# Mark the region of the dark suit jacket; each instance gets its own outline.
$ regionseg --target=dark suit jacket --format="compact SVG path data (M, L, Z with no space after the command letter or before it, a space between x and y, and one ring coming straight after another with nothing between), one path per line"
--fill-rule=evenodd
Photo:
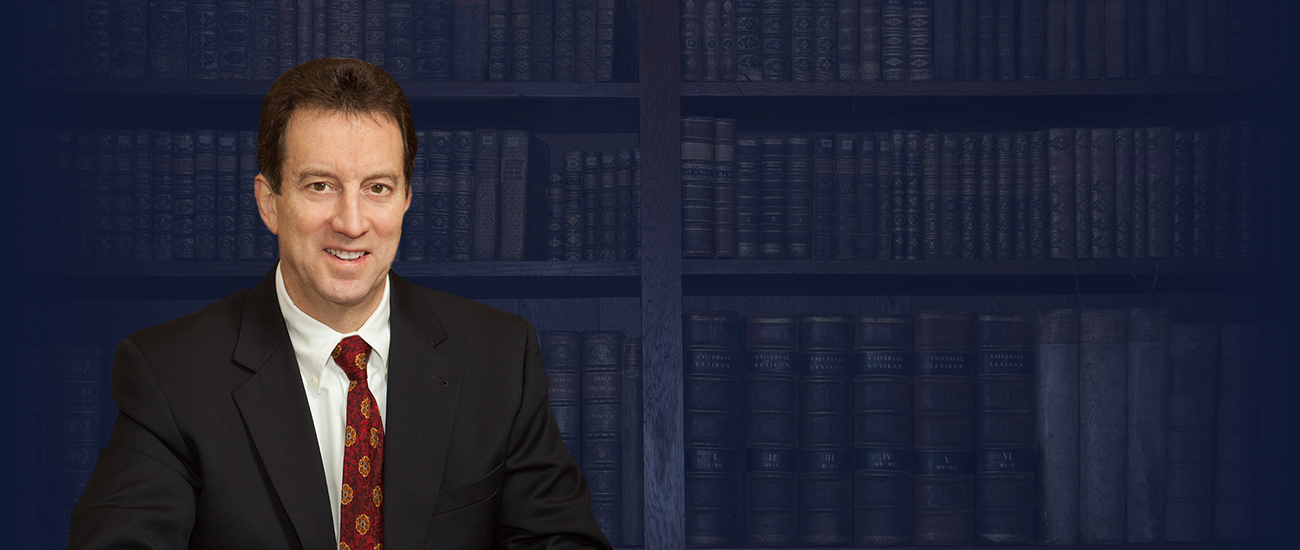
M336 549L324 472L297 362L276 298L273 271L253 289L239 291L198 312L136 333L117 346L111 391L120 411L110 442L73 513L69 548ZM410 284L393 274L391 278L391 332L385 448L384 513L385 548L610 548L591 515L587 483L563 446L546 398L548 385L533 329L525 320L464 299Z

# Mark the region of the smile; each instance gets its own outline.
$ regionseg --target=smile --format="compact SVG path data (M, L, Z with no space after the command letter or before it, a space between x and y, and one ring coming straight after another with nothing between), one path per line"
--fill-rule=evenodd
M345 260L357 260L369 253L362 251L346 251L335 249L326 249L327 252L336 257Z

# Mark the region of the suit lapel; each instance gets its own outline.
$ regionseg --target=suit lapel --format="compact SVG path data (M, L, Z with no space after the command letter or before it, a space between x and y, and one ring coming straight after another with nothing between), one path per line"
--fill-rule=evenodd
M333 522L327 487L314 428L295 355L275 295L274 270L249 294L233 359L244 367L254 371L253 375L232 394L274 489L304 549L329 549L335 547Z
M433 310L416 288L390 272L392 285L391 342L388 378L388 398L385 437L385 520L385 546L393 548L418 548L424 546L430 517L439 491L453 430L461 379L462 366L434 348L446 338L446 333Z

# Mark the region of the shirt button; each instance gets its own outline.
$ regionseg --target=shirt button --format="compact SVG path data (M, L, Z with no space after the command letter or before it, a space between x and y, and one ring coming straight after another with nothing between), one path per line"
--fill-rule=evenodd
M312 377L314 378L311 378L310 383L315 387L319 387L319 381L316 377Z

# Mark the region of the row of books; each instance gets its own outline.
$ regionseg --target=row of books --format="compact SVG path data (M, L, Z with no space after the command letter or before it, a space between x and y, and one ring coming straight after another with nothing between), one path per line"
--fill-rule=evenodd
M87 345L21 349L11 360L13 397L12 460L10 478L13 489L15 546L25 548L63 548L67 543L71 510L79 498L98 460L99 452L107 443L117 411L111 400L107 381L113 351Z
M616 0L375 0L335 1L317 0L64 0L32 3L31 11L36 72L49 77L270 80L297 64L323 57L360 58L384 68L400 81L509 81L606 82L614 79Z
M545 370L549 380L549 400L560 434L569 453L580 465L590 489L592 512L606 536L614 546L640 546L644 545L643 458L642 345L640 337L625 337L621 331L538 331L538 339Z
M1006 132L947 132L904 130L786 135L737 133L734 118L686 117L682 119L682 244L685 258L794 259L951 259L974 260L1112 258L1203 258L1256 257L1268 254L1272 192L1277 192L1270 141L1252 120L1195 128L1067 128Z
M875 81L1097 79L1270 75L1276 72L1276 58L1281 50L1277 0L681 0L681 77L683 81Z
M261 221L254 194L257 136L255 131L39 128L30 131L31 155L23 160L33 179L47 181L54 192L42 195L34 209L23 211L36 253L45 261L210 261L267 260L277 258L277 241ZM633 149L565 154L574 164L551 173L549 146L526 131L481 129L458 131L430 130L418 132L418 148L411 182L412 204L405 217L398 259L410 261L465 260L633 260L639 255L636 155Z
M1035 316L929 311L908 315L783 314L689 311L685 315L684 429L687 545L696 547L1101 544L1126 542L1252 540L1258 495L1261 518L1282 499L1265 486L1285 465L1266 457L1268 440L1257 438L1264 413L1258 408L1261 326L1172 323L1164 309L1043 310Z

